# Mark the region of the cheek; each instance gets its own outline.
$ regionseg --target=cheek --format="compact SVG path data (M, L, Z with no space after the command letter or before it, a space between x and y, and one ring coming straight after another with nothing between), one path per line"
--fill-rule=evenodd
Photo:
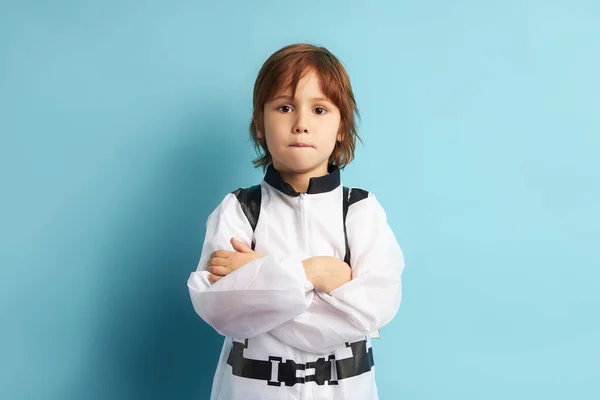
M278 120L278 116L271 113L266 112L264 115L264 125L265 131L272 132L280 123Z
M274 148L279 147L285 135L283 131L284 129L281 121L276 118L265 118L264 123L264 137L267 143L267 146L270 150Z
M341 124L341 119L339 115L335 116L331 116L334 118L332 118L328 121L327 130L331 134L332 140L333 141L339 141L341 138L340 130Z
M290 129L290 124L293 124L292 116L290 114L276 113L265 114L264 120L265 130L272 132L287 132L288 129Z

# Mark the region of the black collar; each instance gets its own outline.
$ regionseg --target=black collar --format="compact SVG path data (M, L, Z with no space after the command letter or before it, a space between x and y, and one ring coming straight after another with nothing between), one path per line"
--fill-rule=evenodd
M306 194L315 194L329 192L337 188L340 184L340 171L338 167L332 164L328 165L328 175L310 178ZM268 184L287 195L296 197L300 195L289 183L285 182L279 173L275 169L271 163L267 169L264 179Z

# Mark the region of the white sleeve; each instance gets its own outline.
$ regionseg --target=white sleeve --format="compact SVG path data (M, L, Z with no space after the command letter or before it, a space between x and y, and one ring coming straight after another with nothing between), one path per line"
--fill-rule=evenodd
M270 333L288 345L317 354L325 354L345 343L362 339L371 332L377 330L391 321L398 311L401 300L401 276L405 265L402 251L398 244L394 234L387 222L385 211L371 192L367 198L351 206L347 216L346 226L351 255L352 279L328 294L317 291L307 311L270 331Z
M312 300L313 286L307 279L302 263L302 253L292 253L285 255L268 255L250 262L211 285L208 279L207 265L211 253L217 250L233 251L230 241L232 236L250 246L252 238L252 229L235 195L230 192L208 218L205 238L199 263L196 272L191 273L187 283L193 307L198 315L222 335L237 338L249 338L266 332L305 311Z

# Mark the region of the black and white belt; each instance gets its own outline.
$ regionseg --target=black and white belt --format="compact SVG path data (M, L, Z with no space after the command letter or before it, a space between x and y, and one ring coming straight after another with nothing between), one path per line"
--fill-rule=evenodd
M287 386L293 386L298 383L315 382L319 385L324 385L326 381L328 385L337 385L339 380L359 375L370 371L374 364L372 346L367 351L366 340L345 344L352 350L352 357L336 360L334 355L330 355L327 360L320 358L313 362L298 363L293 360L284 360L280 357L269 356L268 361L245 358L243 354L244 349L248 347L248 339L243 343L234 341L227 362L232 367L233 375L251 379L266 380L268 385L279 386L283 383ZM306 375L307 369L314 369L314 374Z

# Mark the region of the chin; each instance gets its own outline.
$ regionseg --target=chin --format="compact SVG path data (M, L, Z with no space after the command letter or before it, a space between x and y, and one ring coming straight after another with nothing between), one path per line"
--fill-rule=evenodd
M319 162L306 160L290 161L284 164L285 168L295 173L305 173L310 172L318 168L322 165L322 161Z

